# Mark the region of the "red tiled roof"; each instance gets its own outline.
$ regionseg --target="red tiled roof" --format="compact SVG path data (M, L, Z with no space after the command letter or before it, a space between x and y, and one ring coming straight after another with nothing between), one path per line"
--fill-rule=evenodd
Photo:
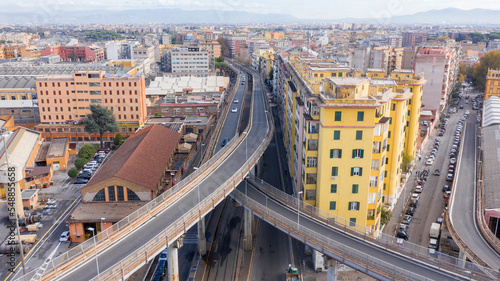
M163 126L155 124L139 131L130 136L92 178L87 185L88 187L102 181L115 177L147 187L154 190L165 169L171 157L174 152L180 136L178 132L173 131Z

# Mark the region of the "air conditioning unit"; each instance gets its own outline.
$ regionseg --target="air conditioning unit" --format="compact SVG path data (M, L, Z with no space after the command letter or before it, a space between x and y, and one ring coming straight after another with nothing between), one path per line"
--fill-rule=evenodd
M336 176L332 176L332 180L337 180L337 177Z

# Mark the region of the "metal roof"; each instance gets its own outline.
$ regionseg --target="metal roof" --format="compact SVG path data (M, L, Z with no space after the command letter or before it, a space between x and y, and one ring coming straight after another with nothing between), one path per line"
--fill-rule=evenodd
M483 107L483 126L481 127L487 127L487 126L500 124L500 98L493 96L492 96L485 101Z

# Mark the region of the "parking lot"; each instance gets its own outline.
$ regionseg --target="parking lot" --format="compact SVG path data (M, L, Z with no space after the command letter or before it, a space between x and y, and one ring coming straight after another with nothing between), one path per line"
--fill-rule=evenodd
M458 157L457 152L460 143L462 123L476 124L477 111L472 109L475 103L477 109L482 108L481 104L473 100L479 95L470 91L465 91L461 99L456 102L456 111L447 109L444 113L447 121L437 125L445 125L445 130L435 129L422 152L422 157L417 166L400 199L394 210L390 223L384 229L384 233L396 236L399 229L404 230L405 234L400 234L400 238L406 238L411 242L425 247L429 246L430 239L429 234L432 222L441 222L445 211L447 198L454 174L455 160L449 160ZM470 165L473 169L474 163L464 163L460 165ZM467 110L469 112L468 119L463 118ZM469 102L466 103L466 96L470 94ZM445 184L449 188L444 188ZM411 208L412 204L416 208Z

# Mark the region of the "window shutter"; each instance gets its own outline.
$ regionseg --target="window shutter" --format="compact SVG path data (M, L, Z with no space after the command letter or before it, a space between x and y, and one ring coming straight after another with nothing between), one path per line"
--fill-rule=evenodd
M352 158L356 158L356 149L353 149L352 152Z
M333 149L331 149L330 152L330 158L333 158Z
M351 176L355 175L354 174L354 168L351 168Z
M339 149L338 156L338 158L342 158L342 149Z
M364 156L364 149L361 149L360 158L363 158Z
M362 176L362 167L359 167L359 176Z

